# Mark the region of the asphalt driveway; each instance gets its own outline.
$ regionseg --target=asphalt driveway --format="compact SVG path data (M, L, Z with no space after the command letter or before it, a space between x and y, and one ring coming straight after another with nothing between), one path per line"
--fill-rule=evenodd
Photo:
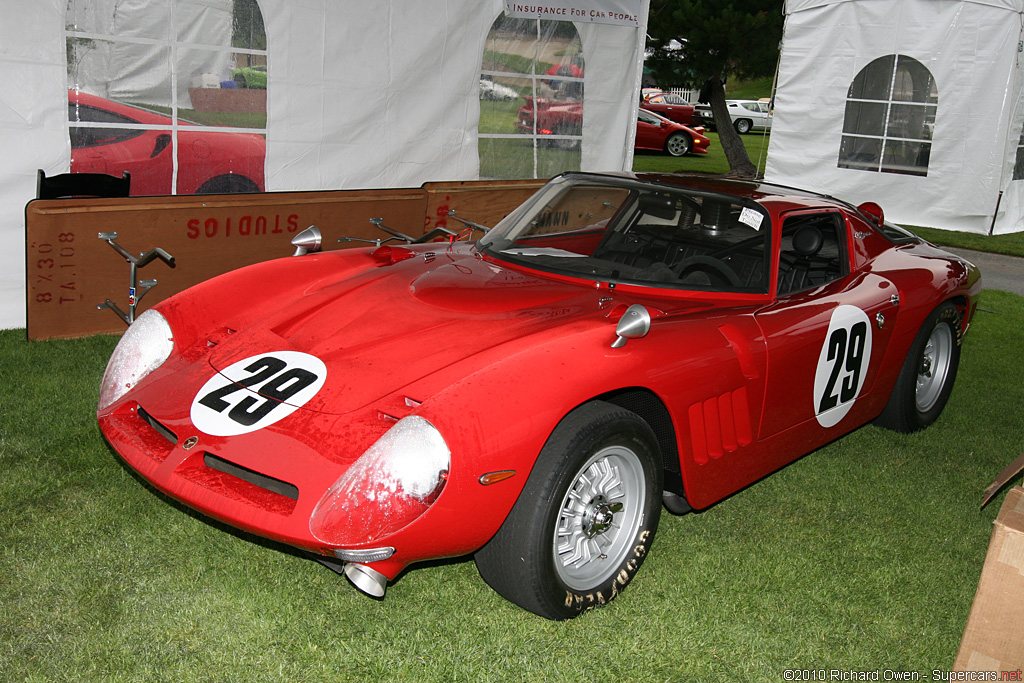
M957 248L946 248L967 259L980 268L983 280L983 288L1001 290L1024 296L1024 258L1015 257Z

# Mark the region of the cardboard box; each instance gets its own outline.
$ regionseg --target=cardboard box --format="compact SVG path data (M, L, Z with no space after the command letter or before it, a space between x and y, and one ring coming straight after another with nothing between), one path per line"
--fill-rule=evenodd
M1009 491L994 523L994 528L978 587L953 669L958 671L1019 672L1024 665L1024 621L1021 617L1024 612L1024 488L1017 486ZM1018 678L1007 678L1001 680L1021 680Z

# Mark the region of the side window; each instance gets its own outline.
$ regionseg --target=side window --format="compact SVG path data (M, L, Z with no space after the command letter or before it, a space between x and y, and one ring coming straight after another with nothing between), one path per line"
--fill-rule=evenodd
M826 284L845 275L847 271L847 264L844 223L839 212L825 212L821 213L800 214L786 218L783 223L779 261L778 286L778 295L782 296Z
M638 109L638 120L645 123L656 126L660 124L660 120L656 117L648 112L642 109Z
M874 60L861 70L854 79L848 91L838 163L838 168L927 176L938 99L936 83L930 71L918 61L904 55L888 55Z
M269 76L264 22L257 0L139 0L113 3L88 0L67 0L65 22L71 172L97 172L120 176L125 170L131 174L131 195L153 195L264 191L266 99Z
M76 149L123 142L142 135L145 131L134 128L98 127L73 126L69 128L71 140L72 150ZM81 122L112 124L133 125L139 123L133 119L110 112L85 106L76 106L69 103L69 121L74 120Z
M484 178L546 178L567 170L579 170L584 112L584 64L581 40L573 22L515 18L511 18L502 13L493 24L486 40L481 66L479 142L480 176Z

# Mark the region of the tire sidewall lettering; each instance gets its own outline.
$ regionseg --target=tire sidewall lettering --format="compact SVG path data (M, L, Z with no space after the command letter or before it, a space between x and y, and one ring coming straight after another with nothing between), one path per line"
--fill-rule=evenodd
M236 436L264 429L286 417L304 405L317 394L326 381L327 371L325 364L318 358L309 354L293 351L275 351L245 358L234 363L213 375L195 395L190 410L191 421L197 429L211 436ZM286 396L282 401L267 397L264 392L271 396Z
M815 416L821 427L828 428L835 426L849 413L860 394L870 363L872 347L872 326L866 313L860 308L850 305L839 305L833 311L817 362L812 397Z
M605 604L617 596L631 581L639 569L642 562L647 553L648 541L652 531L645 526L635 539L631 557L627 558L620 567L605 584L591 592L581 593L565 587L565 607L572 609L577 612L588 610Z

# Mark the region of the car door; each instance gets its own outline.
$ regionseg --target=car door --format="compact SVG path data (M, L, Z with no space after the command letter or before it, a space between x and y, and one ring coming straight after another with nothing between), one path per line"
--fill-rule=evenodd
M837 209L793 211L782 215L782 228L776 242L775 301L755 314L767 343L767 379L759 435L776 466L827 442L874 417L886 398L871 395L877 373L895 327L899 306L898 290L892 282L870 271L852 269L850 242L851 228L843 213Z
M104 173L117 176L127 170L131 175L131 195L160 194L170 194L172 164L171 135L167 132L140 129L138 121L113 111L72 103L70 107L70 130L72 153L71 171L77 173L81 172ZM75 126L77 122L126 125L126 128Z
M638 110L638 114L635 147L640 149L661 150L664 144L665 133L659 118L643 110Z

